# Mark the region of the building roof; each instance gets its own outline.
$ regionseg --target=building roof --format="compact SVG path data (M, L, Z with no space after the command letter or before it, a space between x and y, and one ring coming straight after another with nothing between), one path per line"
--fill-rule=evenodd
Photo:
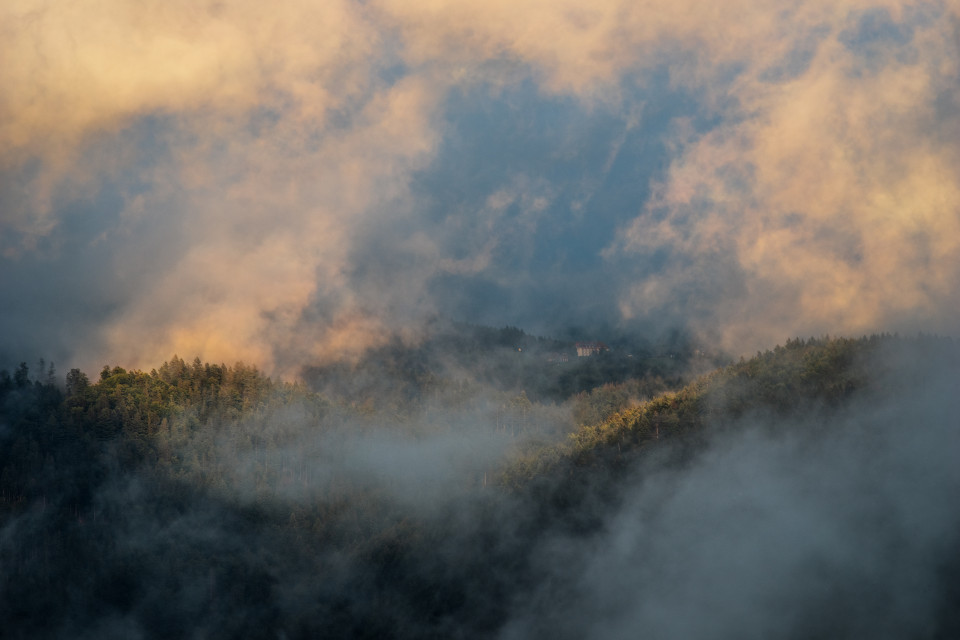
M586 341L584 342L579 342L575 343L576 349L593 349L608 350L608 347L603 342L595 341Z

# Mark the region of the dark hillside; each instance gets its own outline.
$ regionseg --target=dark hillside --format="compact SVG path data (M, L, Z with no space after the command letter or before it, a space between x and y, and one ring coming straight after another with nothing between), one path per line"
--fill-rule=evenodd
M567 443L529 453L509 469L503 480L519 494L536 496L540 528L555 532L552 557L532 564L544 587L525 601L517 634L541 637L627 636L732 638L752 635L783 638L951 638L960 631L960 507L960 467L956 463L960 442L960 348L951 338L875 336L861 338L796 340L705 376L675 393L668 393L575 433ZM558 602L577 603L574 613L566 614Z
M497 403L470 397L477 386L457 384L458 402L425 409L403 390L389 403L348 403L267 378L252 367L170 361L150 373L105 367L95 382L74 369L62 387L48 374L33 380L26 366L0 377L0 614L5 638L313 638L317 637L476 638L658 637L663 638L954 638L960 630L960 511L958 346L949 338L876 336L868 338L796 340L699 378L683 388L631 406L633 399L657 391L656 378L598 387L570 404L581 424L599 416L560 445L523 437ZM513 420L531 424L547 411L523 395L509 395ZM495 483L498 464L505 484Z
M619 459L658 442L695 441L709 430L719 430L750 415L761 416L771 425L779 424L792 415L809 415L842 408L848 400L862 396L883 396L900 393L928 381L941 381L960 375L960 346L953 339L921 336L912 339L876 335L857 339L832 338L787 340L786 344L703 376L675 392L667 392L631 408L614 414L599 423L585 425L563 446L538 453L542 460L528 459L520 467L544 468L548 460L564 460L576 466L619 464Z
M575 342L532 336L515 327L495 328L455 323L438 323L427 329L420 340L410 344L396 339L385 345L368 351L356 362L306 367L302 374L309 387L330 397L350 403L371 401L379 408L403 409L428 403L433 396L448 397L452 386L459 388L465 384L518 393L522 391L534 402L561 402L575 394L588 391L604 384L658 378L675 388L693 365L702 369L722 360L720 355L709 356L679 335L671 336L669 341L654 344L644 341L620 341L607 351L588 357L578 357Z

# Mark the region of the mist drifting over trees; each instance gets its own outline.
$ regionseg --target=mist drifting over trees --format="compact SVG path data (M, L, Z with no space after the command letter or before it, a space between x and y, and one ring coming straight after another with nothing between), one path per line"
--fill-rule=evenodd
M149 373L105 367L97 381L71 370L65 385L21 371L1 375L2 618L9 637L499 637L890 637L948 638L957 633L958 549L956 382L960 351L951 339L879 337L796 341L697 378L667 394L635 398L597 423L577 425L572 414L636 384L615 383L561 403L535 401L474 382L437 380L410 404L331 401L307 387L272 381L254 368L171 360Z

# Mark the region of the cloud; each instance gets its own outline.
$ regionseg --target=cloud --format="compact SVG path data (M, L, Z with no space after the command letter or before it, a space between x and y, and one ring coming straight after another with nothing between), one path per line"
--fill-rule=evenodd
M104 359L147 367L175 352L212 359L249 359L277 372L291 372L310 359L350 355L436 313L551 331L600 317L608 325L643 320L712 330L731 348L741 350L795 333L917 327L951 331L957 291L958 124L957 11L941 1L908 5L893 0L740 2L711 8L690 1L638 3L461 2L288 3L274 11L253 3L109 3L53 5L24 0L4 5L1 83L16 88L0 97L0 259L9 280L36 281L33 308L45 315L64 297L63 285L37 265L102 264L72 295L102 302L81 322L8 320L8 351L73 350L69 358L90 368ZM53 327L30 336L29 325Z
M592 637L725 638L746 636L772 638L834 636L895 638L916 635L950 635L950 558L956 546L958 514L953 500L960 478L950 454L959 437L951 419L957 404L949 382L956 369L881 348L871 359L871 371L888 370L885 392L856 395L841 412L805 407L801 417L748 416L732 427L715 431L698 455L648 456L631 477L612 479L620 494L590 537L556 532L536 548L534 566L544 573L538 588L518 599L502 637ZM904 385L905 377L916 380L928 373L923 383ZM905 356L910 362L890 365ZM902 425L912 425L907 436Z
M263 135L245 137L241 131L234 131L227 151L183 145L174 164L178 171L167 188L193 183L185 211L171 211L183 226L189 249L175 264L164 265L153 281L153 291L128 307L126 317L114 325L110 341L124 356L155 360L165 352L198 353L218 359L240 356L259 362L279 364L289 350L306 350L318 358L332 341L349 353L369 345L374 336L384 334L373 318L366 318L343 284L347 255L356 227L363 227L366 212L383 202L402 197L404 165L430 149L431 137L420 118L420 104L427 89L415 81L401 81L370 101L351 128L310 148L295 149L303 143L285 138L296 133L280 122ZM303 327L300 317L316 295L341 290L339 308L332 312L329 326ZM144 329L149 327L155 348L147 354L143 342Z
M88 134L91 130L121 128L145 112L186 112L207 109L243 114L248 108L285 105L301 118L318 118L366 85L376 37L353 4L333 1L320 8L300 1L269 11L252 2L217 3L161 2L133 3L111 0L95 5L54 6L27 1L5 5L6 42L4 80L21 91L5 94L3 140L7 149L33 148L47 139L53 145Z
M114 5L88 13L79 8L8 9L17 38L6 46L17 64L7 67L11 85L23 87L4 104L5 166L38 165L26 189L28 197L5 209L2 222L20 240L8 249L13 258L67 223L64 204L89 197L113 182L122 200L117 222L100 230L105 259L113 262L112 285L132 284L117 314L103 318L103 334L94 351L77 356L87 365L105 353L130 365L147 366L176 352L201 354L210 359L247 359L278 367L312 295L341 287L345 250L353 229L373 205L402 195L405 175L432 146L433 133L426 128L430 87L419 78L401 78L391 84L378 78L377 34L352 3L328 3L320 10L305 2L269 12L254 4L213 5L200 11L192 5ZM371 317L352 322L360 313L346 294L329 327L298 338L318 343L317 352L350 335L347 350L361 348L382 331ZM169 232L154 236L148 228L157 224Z
M328 111L363 90L370 73L372 38L348 3L325 3L322 13L305 3L289 4L275 11L266 11L254 3L134 3L112 0L97 4L50 5L33 1L5 4L4 68L0 81L17 90L6 92L0 106L1 169L31 161L41 163L29 187L33 199L28 211L4 211L2 221L9 223L11 214L16 214L14 227L29 236L47 233L56 222L52 192L65 182L87 183L103 179L124 164L140 160L127 149L128 135L114 139L109 157L88 158L89 141L135 127L145 115L168 115L202 129L196 133L208 139L219 130L223 134L253 110L283 110L285 118L301 123L322 120Z
M958 85L956 21L934 10L900 12L899 18L884 10L850 15L821 40L805 71L779 83L766 82L759 64L745 71L737 82L738 111L745 115L685 141L647 212L629 227L623 249L645 253L666 246L681 256L672 267L637 285L624 302L628 309L662 305L673 289L704 282L701 271L732 260L736 274L727 282L709 282L698 291L711 301L711 311L699 319L702 326L720 326L728 344L748 347L771 343L787 332L869 331L879 328L929 326L943 332L957 329L945 310L955 306L960 265L955 260L960 219L960 185L955 169L960 149L956 137L942 134L958 129L958 112L941 106L956 103ZM884 48L876 44L881 35L859 34L864 46L849 34L875 30L879 20L900 35Z

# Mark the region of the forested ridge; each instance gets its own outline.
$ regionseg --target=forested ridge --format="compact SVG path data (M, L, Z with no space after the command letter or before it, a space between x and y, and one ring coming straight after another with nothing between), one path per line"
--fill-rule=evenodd
M845 400L860 391L875 393L896 393L898 389L933 375L958 374L960 348L953 339L934 336L920 336L908 339L884 334L856 338L798 338L787 340L785 344L701 376L676 391L666 391L644 402L584 425L565 442L541 451L510 471L515 473L523 467L542 470L552 462L562 461L579 466L618 464L620 457L628 457L662 439L695 441L709 429L720 429L750 413L759 413L773 423L793 413L824 411L842 406ZM915 362L906 360L889 362L870 357L882 348L889 349L894 345L904 352L904 358L920 358ZM902 375L909 375L912 380L902 380Z
M612 340L609 350L590 357L577 357L576 341L537 337L511 326L496 328L439 321L414 345L395 339L382 346L368 350L357 362L344 362L306 367L302 375L308 385L334 399L363 402L378 408L410 408L424 397L464 380L502 391L522 391L534 402L561 402L574 395L587 392L601 385L659 378L664 385L677 386L682 374L692 367L711 368L726 360L719 352L709 355L688 337L678 332L656 341L633 338Z
M480 381L429 373L400 395L366 401L357 389L376 390L363 363L342 371L336 394L324 394L331 386L281 383L242 363L230 366L174 358L149 373L105 366L96 381L72 369L61 384L51 367L0 372L0 616L5 637L290 638L336 637L577 637L593 631L597 613L586 568L595 558L597 542L620 522L632 499L654 490L662 477L694 477L723 442L740 442L742 432L773 443L785 438L838 451L848 443L830 444L873 405L916 432L903 445L907 462L918 440L944 450L956 442L955 400L933 407L923 390L955 387L960 375L960 350L951 338L879 336L795 340L701 376L675 390L655 372L645 378L609 381L556 403L511 384L491 390ZM863 619L896 590L882 581L861 593L864 611L837 609L805 595L795 605L816 619L778 630L772 637L868 637ZM949 638L958 632L958 568L957 547L943 544L927 592L931 610L902 637ZM954 510L945 508L936 521L938 536L960 542ZM855 577L839 576L836 598L857 598ZM568 599L584 598L577 623L557 622L577 608ZM629 580L651 570L638 559ZM876 434L901 433L883 421ZM879 447L865 430L864 447ZM661 516L645 507L653 523Z

